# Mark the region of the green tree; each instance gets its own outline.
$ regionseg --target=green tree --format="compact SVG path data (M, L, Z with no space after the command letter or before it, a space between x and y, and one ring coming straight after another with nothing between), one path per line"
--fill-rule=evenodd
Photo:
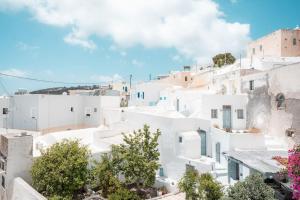
M193 199L191 200L197 199L199 198L199 194L197 190L197 189L199 186L199 175L197 171L195 170L187 170L183 177L180 180L178 184L179 189L181 192L185 192L186 196L186 199L188 200Z
M34 161L32 167L31 172L33 183L34 188L41 193L46 196L55 199L71 199L75 192L83 188L86 183L89 171L87 167L88 165L89 152L86 146L81 146L78 140L73 141L67 140L63 140L62 142L54 144L49 148L41 152L41 156Z
M248 176L244 181L238 182L233 186L229 187L228 192L227 198L225 199L232 200L239 200L243 199L252 200L275 200L274 195L274 191L272 188L265 184L263 179L261 175L257 174L253 174L253 175Z
M186 172L179 182L178 186L181 192L185 192L186 196L186 199L199 200L218 200L222 198L223 194L223 188L221 184L213 179L212 175L208 173L206 173L199 175L197 171L195 170L187 170Z
M186 172L179 182L178 186L181 192L185 192L186 196L186 199L198 200L220 200L223 195L223 189L221 184L213 179L212 175L208 173L206 173L199 175L197 171L192 169L186 171Z
M136 193L125 188L118 188L118 190L117 190L113 193L108 196L108 200L140 200L140 198Z
M151 133L148 126L144 124L143 130L134 131L133 134L125 135L124 133L123 136L124 144L118 145L113 146L112 150L113 160L113 165L116 166L116 170L125 177L126 184L134 184L138 190L142 187L149 187L153 185L155 181L155 174L159 167L159 158L158 143L158 139L161 133L158 129L155 133Z
M116 176L116 172L113 166L113 164L109 155L105 154L101 156L101 160L100 162L96 162L91 171L91 183L92 187L100 190L103 197L108 197L108 195L113 193L117 191L121 187L121 183Z
M201 174L199 178L199 183L198 190L201 195L202 199L207 200L220 200L223 195L223 188L220 182L215 181L211 174L207 173L203 173L205 174Z
M226 64L233 64L235 61L236 60L234 56L230 53L225 53L223 54L219 54L215 56L212 58L213 62L216 67L221 67Z

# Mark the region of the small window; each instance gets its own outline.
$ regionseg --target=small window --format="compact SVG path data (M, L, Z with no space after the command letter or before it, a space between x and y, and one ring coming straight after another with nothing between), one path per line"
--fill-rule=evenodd
M293 38L293 45L295 46L297 43L296 38Z
M185 81L189 80L188 79L187 75L186 77L185 75Z
M97 108L94 108L94 112L97 112Z
M255 52L255 48L252 49L252 53L254 56Z
M211 118L218 118L218 114L217 109L211 109Z
M159 176L162 177L164 176L164 171L162 167L160 168L159 169Z
M163 100L163 97L160 97L160 100Z
M183 137L179 136L179 143L182 143L182 138Z
M8 113L8 108L3 108L3 115L7 115Z
M249 83L249 88L250 90L254 90L254 80L250 80Z
M71 112L74 112L74 108L72 106L70 109Z
M142 94L142 99L144 99L145 95L143 91Z
M277 105L276 105L278 110L283 109L285 109L285 96L281 93L280 93L276 95L276 99Z
M261 44L260 46L260 50L261 52L263 48Z
M237 109L237 118L240 119L244 119L244 114L243 109Z
M138 92L137 95L138 98L140 98L140 92Z
M166 100L166 97L164 97L164 100Z

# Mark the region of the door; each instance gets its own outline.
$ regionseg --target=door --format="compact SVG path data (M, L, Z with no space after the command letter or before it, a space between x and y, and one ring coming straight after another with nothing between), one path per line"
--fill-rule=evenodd
M223 128L226 129L230 129L232 128L231 123L231 106L225 105L223 107Z
M179 99L177 99L176 102L176 109L179 113Z
M220 142L216 143L216 161L220 163L221 155L220 143L218 143Z
M200 130L201 145L201 155L206 156L207 155L207 151L206 148L207 150L206 143L206 132L204 130Z

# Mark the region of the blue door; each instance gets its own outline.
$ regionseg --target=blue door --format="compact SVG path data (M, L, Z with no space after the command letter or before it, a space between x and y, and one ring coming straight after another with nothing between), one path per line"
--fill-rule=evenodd
M206 148L207 150L206 145L206 132L204 130L200 130L201 145L201 155L206 156L207 154Z
M225 105L223 107L223 128L226 129L230 129L232 128L231 123L231 106Z

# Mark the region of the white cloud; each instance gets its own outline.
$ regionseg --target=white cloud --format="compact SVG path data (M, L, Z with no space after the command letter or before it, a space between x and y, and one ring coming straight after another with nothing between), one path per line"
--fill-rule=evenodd
M101 75L93 75L89 78L92 80L98 82L107 82L118 81L123 80L123 77L122 76L118 74L115 74L111 76Z
M35 19L42 23L56 26L67 27L72 27L73 31L65 37L65 41L72 44L80 45L88 49L94 49L96 46L90 38L94 36L111 38L115 45L119 47L126 48L136 45L141 45L148 48L175 48L180 54L198 61L203 62L208 61L214 54L227 51L237 54L244 50L245 45L249 40L249 30L250 26L248 24L232 23L226 21L217 4L211 0L144 0L62 0L0 0L0 9L27 9L31 12Z
M13 76L17 76L26 77L29 73L25 71L13 68L10 69L2 70L0 72L1 73Z

